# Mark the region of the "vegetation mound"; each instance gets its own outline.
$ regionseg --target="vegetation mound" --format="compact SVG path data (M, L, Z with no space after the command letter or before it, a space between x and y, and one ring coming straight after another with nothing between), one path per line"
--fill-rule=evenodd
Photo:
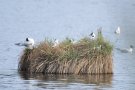
M97 37L93 40L92 41L89 37L85 37L79 40L75 43L72 40L72 39L67 38L63 41L58 44L57 46L53 47L54 44L55 43L50 40L46 39L46 40L42 42L33 49L32 50L28 49L25 49L22 56L21 56L18 68L19 71L27 72L28 73L35 73L54 74L96 74L104 74L113 73L113 68L112 51L113 47L110 43L109 41L105 40L103 36L101 31L98 31Z

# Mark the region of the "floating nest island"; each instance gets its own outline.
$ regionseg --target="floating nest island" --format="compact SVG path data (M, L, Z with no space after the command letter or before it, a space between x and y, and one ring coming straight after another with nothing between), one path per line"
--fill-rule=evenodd
M92 40L88 37L85 37L79 40L75 43L73 43L71 39L67 38L63 41L58 44L57 46L53 47L54 43L52 40L50 40L46 39L46 40L42 42L33 49L32 50L28 49L25 49L20 59L18 67L19 72L34 73L53 74L112 74L113 72L113 64L112 53L113 47L110 43L109 41L105 40L103 36L101 31L98 31L98 33L96 39Z

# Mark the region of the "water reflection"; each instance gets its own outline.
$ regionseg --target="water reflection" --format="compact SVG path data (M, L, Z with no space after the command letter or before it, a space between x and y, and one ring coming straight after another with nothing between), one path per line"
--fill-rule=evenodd
M60 87L65 87L70 88L70 84L72 86L73 84L73 86L81 84L81 85L83 84L85 86L97 86L102 87L100 86L106 85L103 87L110 85L108 86L112 86L111 83L112 85L112 81L113 75L112 74L108 74L96 75L71 75L63 74L65 75L51 74L32 74L20 73L21 78L25 80L36 80L37 83L33 86L41 87L39 88L55 87L53 88Z

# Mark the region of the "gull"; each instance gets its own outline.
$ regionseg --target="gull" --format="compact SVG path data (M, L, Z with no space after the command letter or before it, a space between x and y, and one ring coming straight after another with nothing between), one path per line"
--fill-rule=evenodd
M34 39L30 38L26 38L25 42L21 43L15 43L15 45L20 46L24 46L29 49L33 49L34 47Z
M55 46L59 45L59 40L55 39L53 47L57 47Z
M72 43L75 44L78 42L74 40Z
M131 53L132 54L134 47L133 45L130 45L130 48L123 48L125 49L115 48L118 50L122 52L123 53Z
M120 28L119 25L115 32L115 34L120 35Z
M76 40L72 39L71 38L71 43L74 44L78 43L77 42Z
M115 31L116 36L117 35L120 35L120 27L118 25L118 27ZM119 37L117 37L116 42L118 41Z
M93 32L89 35L90 37L90 39L94 40L96 36Z

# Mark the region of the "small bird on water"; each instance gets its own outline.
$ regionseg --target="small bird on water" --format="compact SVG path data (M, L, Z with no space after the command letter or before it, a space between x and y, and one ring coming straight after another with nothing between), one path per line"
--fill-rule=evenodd
M117 35L118 35L116 41L116 43L119 39L119 36L121 31L119 25L118 27L115 31L114 33Z
M120 31L121 33L120 28L118 25L118 27L115 31L115 34L120 35Z
M131 53L132 55L134 47L133 45L130 45L130 48L123 48L125 49L117 48L116 49L122 52L123 53Z
M35 39L30 38L26 38L25 42L19 43L15 43L15 45L20 46L24 46L29 49L33 49L34 47L34 43L35 45L34 40Z

